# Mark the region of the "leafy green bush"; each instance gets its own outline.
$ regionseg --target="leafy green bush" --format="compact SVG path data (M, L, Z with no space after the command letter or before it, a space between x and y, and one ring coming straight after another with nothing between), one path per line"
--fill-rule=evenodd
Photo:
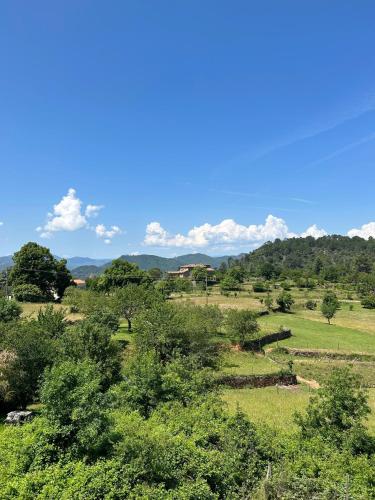
M366 296L361 300L361 304L364 308L371 309L375 309L375 294L370 294Z
M253 291L256 293L261 293L269 291L269 289L267 285L263 282L257 282L253 284Z
M279 307L281 312L289 312L291 308L291 307L294 303L294 299L293 299L291 294L285 290L277 297L276 301Z
M305 304L305 308L309 310L315 310L317 307L317 302L313 300L307 300Z
M13 300L9 300L3 297L0 297L0 322L8 322L19 318L22 311L21 306L17 302Z
M23 302L43 302L48 300L48 297L45 296L38 286L31 284L25 284L21 285L13 286L13 294L16 300Z

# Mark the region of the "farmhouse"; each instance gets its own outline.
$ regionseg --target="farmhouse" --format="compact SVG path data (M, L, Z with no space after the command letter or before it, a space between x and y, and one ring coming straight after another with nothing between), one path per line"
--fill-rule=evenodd
M81 288L85 288L86 284L86 281L81 279L73 279L73 281L77 287Z
M191 279L192 277L192 273L195 268L206 268L208 277L213 277L215 272L215 268L214 270L209 264L185 264L187 265L180 266L178 271L169 271L167 274L169 278L182 278Z

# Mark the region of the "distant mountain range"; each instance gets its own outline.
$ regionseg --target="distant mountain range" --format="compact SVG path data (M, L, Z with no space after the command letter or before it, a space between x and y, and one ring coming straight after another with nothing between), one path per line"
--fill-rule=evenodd
M153 268L158 268L163 271L177 270L181 265L188 264L208 264L214 267L219 267L222 262L228 262L229 256L213 257L199 253L193 254L188 254L171 258L162 257L154 255L143 254L137 255L122 255L120 258L137 264L141 269L146 270ZM113 259L94 259L86 257L73 257L67 259L67 266L71 271L74 277L84 279L93 275L100 275L110 264ZM12 266L12 256L0 257L0 271Z
M146 270L153 268L157 268L164 272L165 271L177 270L181 266L185 264L208 264L214 267L219 267L222 262L228 263L229 256L213 257L199 253L195 253L169 258L152 255L143 254L139 255L124 255L119 257L129 262L136 263L141 269ZM84 279L90 276L96 276L101 274L109 266L111 261L109 261L101 265L95 265L91 264L87 265L82 265L78 267L72 268L72 273L74 277Z

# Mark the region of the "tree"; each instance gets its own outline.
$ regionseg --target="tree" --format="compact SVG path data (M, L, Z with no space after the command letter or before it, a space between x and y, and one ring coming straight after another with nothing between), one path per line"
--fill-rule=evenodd
M33 242L30 242L21 247L13 256L14 265L11 270L9 277L10 284L15 287L21 285L33 285L39 289L43 297L52 300L55 292L61 298L65 289L71 281L71 276L69 272L66 268L66 262L56 260L53 256L48 248L39 245Z
M339 302L335 293L331 291L327 291L324 296L323 299L321 306L321 311L323 316L327 319L329 325L331 320L335 315L340 306Z
M204 283L208 278L208 272L206 267L202 265L198 266L196 266L192 271L192 279L198 282Z
M221 280L220 285L220 287L222 291L226 291L239 290L240 288L240 282L233 277L234 276L227 275Z
M63 297L65 290L68 287L72 284L72 276L70 272L66 266L67 262L65 259L59 260L55 260L55 271L56 273L55 278L54 289L60 300Z
M86 360L78 363L66 361L46 371L41 389L42 415L45 421L44 439L61 452L69 451L73 457L80 458L88 457L93 458L108 452L109 444L109 422L106 415L107 399L101 390L101 381L95 365Z
M97 289L107 292L114 288L119 288L124 287L129 284L137 284L149 282L148 274L140 269L137 264L129 262L121 258L112 261L111 265L105 270L103 274L99 277L96 285Z
M228 311L226 320L226 324L228 332L234 339L238 340L241 347L244 347L247 341L254 337L259 331L259 326L257 322L256 314L252 311L248 310L240 310L232 309Z
M371 411L367 402L367 395L366 391L362 389L359 377L351 372L349 368L345 367L340 369L334 369L325 386L319 390L316 396L312 397L304 415L299 413L296 414L296 421L300 427L303 438L312 438L318 434L324 439L333 442L337 447L342 447L349 442L354 446L359 446L360 437L364 437L366 433L363 421Z
M268 311L272 310L273 303L273 299L269 293L268 293L265 299L264 298L264 303Z
M65 317L66 313L65 310L57 309L56 311L51 303L44 308L39 309L37 316L37 321L42 331L49 335L50 337L55 338L60 338L64 333L67 326L67 322Z
M277 297L276 301L279 306L281 312L289 312L291 308L291 307L294 303L294 299L293 299L291 294L285 290Z
M9 300L3 297L0 297L0 322L8 322L16 320L20 317L22 310L21 306L17 302L13 300Z
M152 301L152 292L143 286L142 286L131 283L115 291L114 299L115 309L119 315L127 320L128 326L128 331L132 332L132 322L135 316Z
M152 268L147 271L148 275L153 279L157 280L162 278L163 274L163 273L160 269L155 267L156 268Z
M8 353L12 354L8 368L8 378L7 382L11 393L11 399L16 406L25 407L35 396L37 392L40 378L45 368L52 365L59 352L57 342L53 340L49 334L43 331L37 321L33 320L29 321L19 321L9 324L7 329L3 333L0 348Z
M107 326L99 323L95 317L90 317L78 323L68 330L62 338L62 347L64 356L69 359L78 362L86 359L96 365L96 370L101 376L103 387L107 387L112 383L118 381L120 376L121 366L120 348L119 343L112 339L112 330Z

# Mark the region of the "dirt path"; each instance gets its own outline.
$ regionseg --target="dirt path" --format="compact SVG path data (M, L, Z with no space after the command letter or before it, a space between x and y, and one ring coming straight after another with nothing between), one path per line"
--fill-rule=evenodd
M318 389L320 388L320 384L315 380L309 380L297 375L297 380L299 383L303 383L307 385L313 389Z

